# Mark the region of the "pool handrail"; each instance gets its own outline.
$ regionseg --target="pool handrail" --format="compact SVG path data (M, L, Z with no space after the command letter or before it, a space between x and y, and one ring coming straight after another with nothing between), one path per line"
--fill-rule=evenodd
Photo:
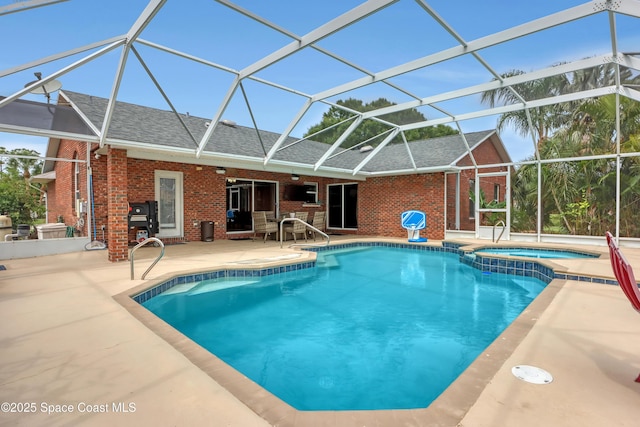
M298 222L302 223L309 229L310 229L326 238L326 242L322 243L294 243L288 247L301 246L306 246L310 247L321 246L328 246L330 242L330 238L329 235L322 231L305 221L299 218L293 217L284 217L280 222L279 227L280 247L283 248L283 237L284 235L283 230L283 226L284 222Z
M141 278L143 281L148 273L164 255L165 246L163 242L159 239L154 237L150 237L145 239L132 248L130 255L130 262L131 280L134 280L134 254L137 249L148 244L153 241L156 246L161 246L161 251L159 255L143 274Z
M505 222L502 219L495 224L494 225L492 231L492 242L494 243L498 243L504 232L505 232L506 226ZM499 235L497 240L495 240L495 228L502 223L502 230Z

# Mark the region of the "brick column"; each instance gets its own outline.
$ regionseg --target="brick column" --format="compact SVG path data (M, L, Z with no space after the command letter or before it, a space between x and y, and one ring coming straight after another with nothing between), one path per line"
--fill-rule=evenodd
M107 186L108 212L108 259L113 262L124 261L128 260L128 223L127 219L128 211L127 154L125 150L109 148L107 154Z

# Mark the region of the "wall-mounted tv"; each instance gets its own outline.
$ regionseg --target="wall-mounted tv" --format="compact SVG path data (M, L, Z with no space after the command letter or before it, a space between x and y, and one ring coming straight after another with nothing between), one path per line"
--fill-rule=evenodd
M310 186L299 184L288 184L284 186L283 199L287 201L299 201L312 203L315 202L315 193L313 194L308 193L308 190L311 190Z

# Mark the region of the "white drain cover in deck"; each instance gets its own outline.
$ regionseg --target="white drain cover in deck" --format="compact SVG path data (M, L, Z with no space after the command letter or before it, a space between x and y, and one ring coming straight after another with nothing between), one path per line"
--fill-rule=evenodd
M552 383L553 379L552 375L548 372L540 368L532 366L526 365L519 365L512 368L512 373L518 378L524 381L535 384L547 384Z

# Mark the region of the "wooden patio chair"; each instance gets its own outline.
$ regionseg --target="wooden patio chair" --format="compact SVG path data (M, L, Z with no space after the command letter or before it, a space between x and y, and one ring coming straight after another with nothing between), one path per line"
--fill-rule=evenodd
M267 219L265 211L253 211L252 214L253 221L254 233L253 239L255 240L257 234L264 234L264 238L263 241L266 242L267 237L272 233L276 233L276 237L277 239L278 227L277 222L269 221Z
M326 213L323 211L317 211L319 212L315 212L311 225L317 229L321 231L325 231L326 228L325 223L325 219ZM316 240L316 236L317 232L313 230L309 230L309 233L313 235L314 242Z
M296 234L302 234L307 242L307 230L306 223L308 215L308 212L296 212L295 217L305 222L303 223L298 221L294 221L289 223L285 223L283 227L284 236L286 241L287 233L292 234L295 243L296 241L297 243Z
M606 237L609 248L610 260L615 277L618 282L620 287L631 304L633 309L640 313L640 290L636 281L632 267L622 253L610 232L606 232ZM640 382L640 374L634 381L636 382Z

